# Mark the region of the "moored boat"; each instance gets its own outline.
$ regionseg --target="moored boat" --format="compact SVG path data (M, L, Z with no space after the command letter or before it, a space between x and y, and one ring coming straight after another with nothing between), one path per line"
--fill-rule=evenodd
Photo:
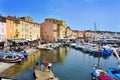
M95 66L93 68L92 74L91 72L92 76L92 80L113 80L108 73L104 70L100 69Z
M24 58L24 54L23 54L20 52L8 51L8 53L6 54L13 56L18 56L22 58L23 60Z
M96 54L105 55L111 55L112 54L112 50L108 49L103 49L99 51L97 50L92 53L94 54L98 55Z
M4 62L12 63L21 62L22 60L23 59L19 56L16 56L6 55L0 59Z
M39 49L48 50L52 50L54 49L50 46L46 44L42 45L36 47Z
M114 80L120 80L120 69L112 68L108 68L107 70L109 74L110 72L110 75L114 78L116 79Z
M28 54L25 50L24 52L22 51L17 53L24 55L24 58L28 58L29 55Z

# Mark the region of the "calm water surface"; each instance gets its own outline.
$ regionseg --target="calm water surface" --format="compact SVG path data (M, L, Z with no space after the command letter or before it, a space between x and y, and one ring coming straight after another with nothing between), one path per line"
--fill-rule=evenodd
M72 48L67 47L63 47L61 48L56 50L48 51L44 51L42 50L37 52L33 55L29 56L28 60L21 64L18 64L12 68L7 71L8 72L4 74L5 76L12 77L19 80L34 80L33 74L33 70L32 67L34 63L35 59L37 61L39 57L40 53L44 58L45 60L53 63L53 67L52 70L56 76L58 76L60 80L91 80L91 78L90 71L92 70L92 66L95 64L98 64L98 57L94 57L94 56L87 53L84 53L79 50L76 50ZM112 55L113 56L105 57L101 57L99 63L100 63L100 67L104 69L107 69L109 67L117 67L118 65L118 59Z

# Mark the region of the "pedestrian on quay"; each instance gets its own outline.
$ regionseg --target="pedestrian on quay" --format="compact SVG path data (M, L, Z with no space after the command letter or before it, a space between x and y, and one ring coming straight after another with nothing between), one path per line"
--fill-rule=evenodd
M49 62L47 60L45 63L46 68L48 66Z
M42 60L40 60L39 63L39 68L41 71L41 67L44 65Z
M42 63L44 63L44 60L43 56L39 56L39 61Z
M39 62L42 63L43 61L43 57L41 56L39 56Z
M45 62L43 56L39 56L39 66L40 70L45 70L45 63L44 65Z
M49 63L48 65L48 69L50 72L52 65L52 63Z
M34 62L33 69L37 69L38 63L36 60Z
M47 61L44 63L46 68L48 67L49 62Z

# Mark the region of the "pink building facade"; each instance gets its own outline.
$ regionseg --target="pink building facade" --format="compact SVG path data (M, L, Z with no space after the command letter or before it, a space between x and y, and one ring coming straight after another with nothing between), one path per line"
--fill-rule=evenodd
M54 22L44 21L46 22L41 23L40 27L41 25L41 29L40 33L41 31L41 36L42 40L49 41L50 42L51 41L55 41L53 40L57 39L57 24L52 23Z

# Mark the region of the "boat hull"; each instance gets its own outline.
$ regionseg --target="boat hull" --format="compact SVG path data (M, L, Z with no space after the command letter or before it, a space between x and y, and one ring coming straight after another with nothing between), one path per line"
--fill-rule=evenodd
M111 76L115 78L115 80L120 80L120 70L119 70L115 68L108 68L107 71L109 72Z
M21 57L17 56L14 57L10 56L9 57L5 56L4 57L0 59L1 61L9 63L14 63L21 62L23 59Z
M92 80L113 80L107 72L103 70L96 67L93 67L92 78Z

